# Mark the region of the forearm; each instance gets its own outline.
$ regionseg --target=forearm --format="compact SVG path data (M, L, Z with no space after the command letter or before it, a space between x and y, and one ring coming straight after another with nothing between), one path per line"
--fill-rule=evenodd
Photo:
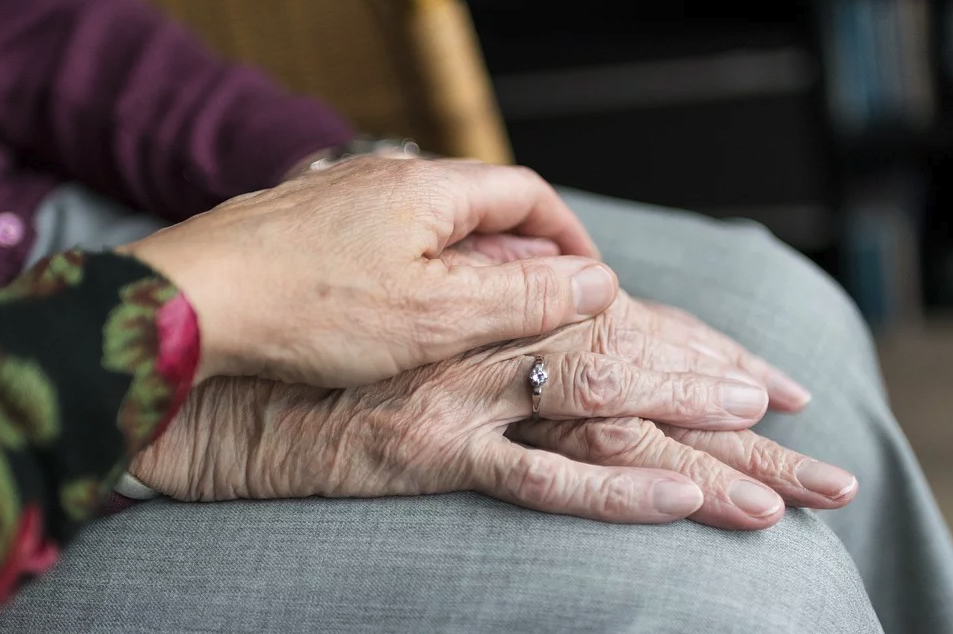
M187 395L198 364L199 338L195 313L176 287L136 260L115 255L72 252L47 258L0 292L0 540L0 603L10 596L20 582L51 567L59 548L73 536L80 524L95 514L131 456L159 435Z
M313 152L346 142L354 135L346 123L326 107L312 100L288 95L259 73L215 58L187 33L138 0L0 0L0 140L31 160L141 208L178 220L241 193L275 185L295 163Z

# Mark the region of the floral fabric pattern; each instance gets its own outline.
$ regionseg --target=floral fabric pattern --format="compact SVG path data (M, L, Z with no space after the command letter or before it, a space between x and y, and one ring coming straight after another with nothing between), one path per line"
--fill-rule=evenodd
M85 256L81 251L71 251L41 261L7 286L0 290L0 301L6 301L30 297L43 297L54 293L68 286L74 286L82 281Z
M137 260L116 254L73 251L48 257L0 291L0 607L21 583L48 570L82 523L96 516L131 456L156 438L170 421L188 394L198 365L200 348L197 317L188 301L174 285Z

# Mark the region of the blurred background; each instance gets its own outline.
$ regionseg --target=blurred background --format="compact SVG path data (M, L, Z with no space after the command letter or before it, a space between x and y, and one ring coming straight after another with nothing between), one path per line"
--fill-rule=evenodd
M953 177L953 0L780 0L768 3L698 0L644 3L603 0L569 3L525 0L153 0L195 29L224 54L262 66L292 88L325 98L367 133L414 137L425 150L530 165L552 182L624 198L693 210L716 217L741 216L757 220L833 275L851 293L877 337L892 404L925 468L948 519L953 521L953 420Z

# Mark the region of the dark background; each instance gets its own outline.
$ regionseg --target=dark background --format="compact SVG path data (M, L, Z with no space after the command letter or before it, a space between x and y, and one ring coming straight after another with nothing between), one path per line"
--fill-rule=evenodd
M953 244L949 211L953 190L953 72L953 2L924 0L779 1L771 3L687 0L653 3L589 0L583 3L557 3L534 0L468 0L517 160L534 168L552 182L629 199L698 211L716 217L743 216L763 222L780 238L823 266L854 296L871 325L880 330L953 308Z

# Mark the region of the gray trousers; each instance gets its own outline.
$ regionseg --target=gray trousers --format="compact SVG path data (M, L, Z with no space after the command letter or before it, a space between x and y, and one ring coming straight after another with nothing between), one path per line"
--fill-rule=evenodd
M24 589L0 617L1 632L414 632L453 632L774 633L953 633L953 551L947 531L919 467L887 404L871 339L852 303L831 279L754 224L717 222L693 215L564 190L568 202L581 215L629 293L684 307L784 369L814 392L814 402L797 417L769 415L754 429L792 448L852 470L859 477L860 494L845 510L817 513L790 508L778 526L760 532L728 532L685 521L663 526L622 526L532 512L469 493L425 497L366 500L319 499L190 504L158 500L89 525L52 572ZM129 240L158 226L150 218L130 216L77 188L64 188L47 201L38 221L41 235L34 257L79 243L92 247Z

